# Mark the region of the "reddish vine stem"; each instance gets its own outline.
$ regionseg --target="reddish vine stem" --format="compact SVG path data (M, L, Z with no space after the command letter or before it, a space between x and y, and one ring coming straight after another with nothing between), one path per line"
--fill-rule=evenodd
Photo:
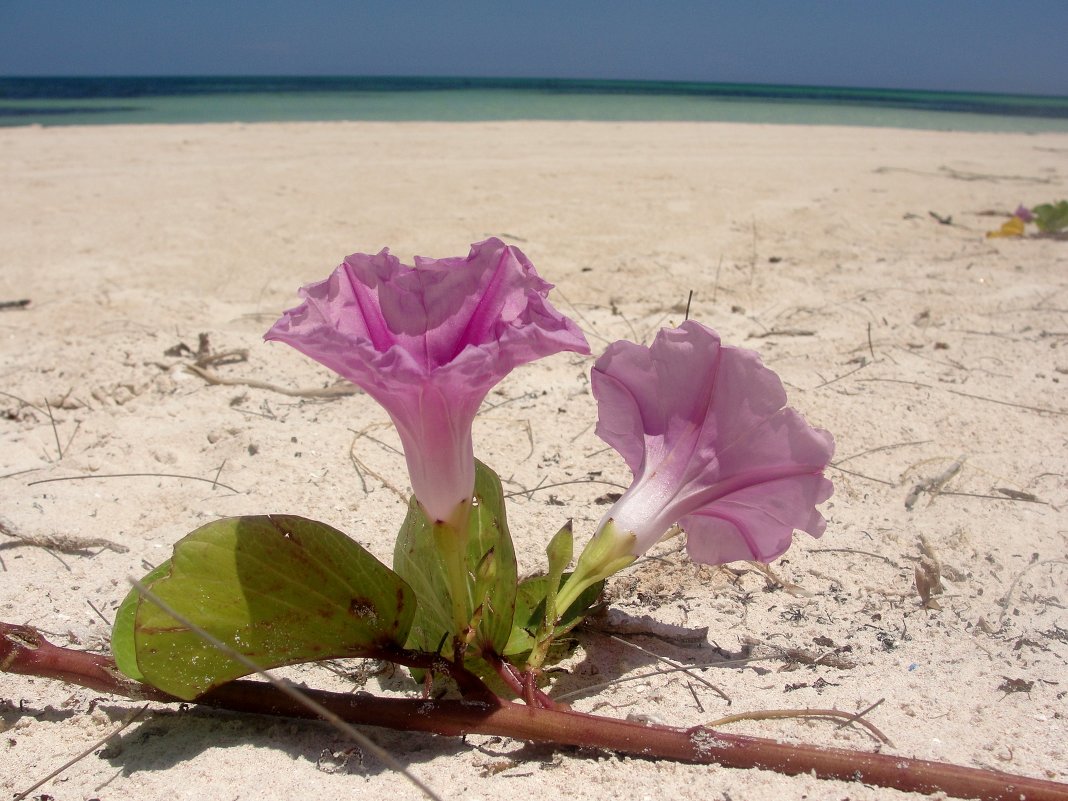
M554 709L560 707L549 696L536 686L536 679L533 671L520 671L512 665L498 656L487 652L483 657L508 687L529 706L539 708Z
M428 677L435 673L448 676L455 682L462 696L467 700L495 701L497 697L493 692L480 678L457 663L445 659L439 655L391 646L369 651L367 657L428 671Z
M560 745L583 746L647 757L741 768L760 768L792 775L811 773L822 778L855 781L906 791L926 793L942 792L955 797L1002 801L1025 797L1030 801L1068 801L1068 784L920 759L795 744L723 732L700 726L686 729L624 721L563 709L533 708L502 699L465 701L386 698L308 690L308 695L351 723L454 736L469 734L495 735ZM33 628L0 623L0 671L52 678L102 692L143 700L174 702L180 700L120 675L110 657L54 646ZM243 712L303 718L314 717L309 711L268 684L239 679L197 698L199 704Z

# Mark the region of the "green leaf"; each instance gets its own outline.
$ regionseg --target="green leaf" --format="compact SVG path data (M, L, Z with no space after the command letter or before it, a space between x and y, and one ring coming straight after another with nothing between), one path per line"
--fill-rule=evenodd
M137 681L144 681L144 677L137 666L135 644L135 625L136 613L140 595L136 589L131 589L117 609L112 631L111 646L116 665L121 672ZM141 583L149 588L158 579L170 573L171 561L166 560L145 576Z
M549 594L550 585L548 576L534 576L523 581L518 588L515 611L515 624L504 652L505 657L514 657L528 653L534 648L539 627L545 620L546 599ZM553 631L553 639L567 633L584 620L591 607L596 604L603 590L604 584L603 579L586 588L560 617ZM570 573L564 573L558 581L558 586L569 579Z
M176 543L167 574L156 577L166 564L150 574L152 592L171 607L263 668L333 658L367 655L377 648L404 644L415 610L415 597L406 583L345 534L322 523L291 515L232 517L207 524ZM147 682L182 699L192 699L212 688L249 673L248 667L217 650L145 598L137 602L134 627L135 666ZM128 662L127 623L122 623L115 649ZM119 610L125 622L130 612Z
M1032 209L1037 227L1044 233L1055 233L1068 227L1068 200L1062 200L1055 204L1049 203L1038 205Z
M475 501L470 513L465 556L466 597L462 599L465 619L475 626L471 658L483 652L502 653L511 633L518 577L514 551L507 525L503 493L499 478L490 468L476 461ZM447 529L436 529L413 497L395 547L394 568L413 588L419 601L407 644L409 648L452 655L452 639L465 633L455 630L447 563L449 546L461 536Z

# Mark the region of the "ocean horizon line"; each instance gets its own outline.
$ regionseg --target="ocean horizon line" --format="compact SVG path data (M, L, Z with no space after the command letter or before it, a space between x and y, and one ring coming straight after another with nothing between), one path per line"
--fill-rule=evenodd
M225 75L25 76L0 77L0 126L21 125L375 120L380 121L444 121L537 120L754 122L773 124L831 124L947 130L1068 131L1068 97L966 91L651 80L466 76Z

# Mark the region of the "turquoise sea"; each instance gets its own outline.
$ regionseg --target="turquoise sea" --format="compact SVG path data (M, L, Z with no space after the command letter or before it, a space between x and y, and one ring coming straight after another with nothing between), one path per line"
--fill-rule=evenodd
M1068 132L1068 97L1053 97L850 88L636 81L374 77L136 77L50 78L0 78L0 126L362 120L484 121L491 120L725 121L773 124L844 125L968 131Z

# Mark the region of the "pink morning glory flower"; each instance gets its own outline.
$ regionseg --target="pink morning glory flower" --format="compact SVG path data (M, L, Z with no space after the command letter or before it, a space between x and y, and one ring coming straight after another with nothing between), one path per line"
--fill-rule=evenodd
M493 238L472 245L468 256L442 259L415 258L415 267L404 265L386 249L375 255L358 253L348 257L326 280L306 286L300 292L305 302L285 313L264 338L283 341L362 388L385 408L399 431L414 493L431 520L450 521L461 504L471 499L475 474L471 426L486 393L516 366L562 351L589 352L588 344L576 325L551 306L546 298L552 285L541 279L522 251Z
M822 474L834 451L831 434L809 426L798 412L786 406L786 394L777 374L764 366L755 352L722 345L716 332L690 320L677 328L660 330L650 348L627 342L614 342L593 368L592 385L599 409L598 435L621 454L634 474L634 483L604 516L600 529L628 539L626 549L632 557L645 552L677 523L687 534L687 548L693 560L713 565L741 559L770 562L789 548L794 528L819 537L827 525L815 506L830 497L833 487Z

